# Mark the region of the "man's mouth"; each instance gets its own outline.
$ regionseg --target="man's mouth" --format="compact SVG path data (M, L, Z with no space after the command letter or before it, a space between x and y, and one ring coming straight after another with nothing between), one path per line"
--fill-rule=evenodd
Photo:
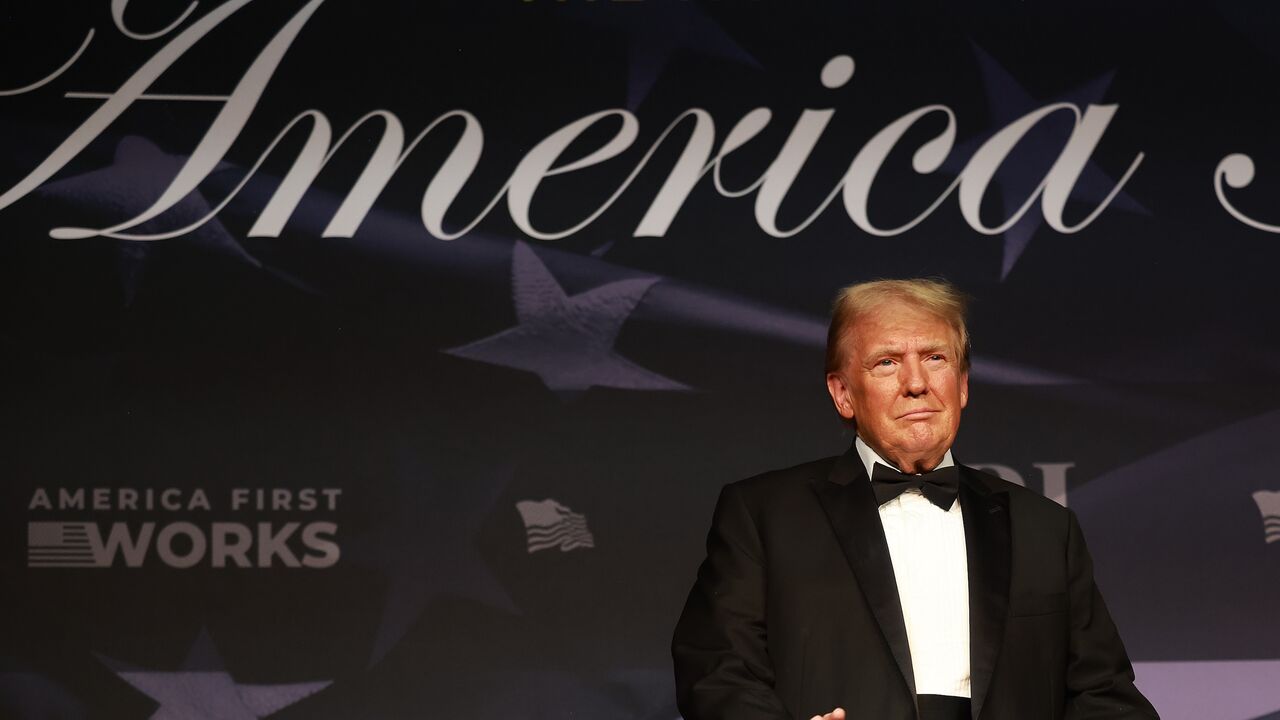
M939 411L931 409L916 409L908 412L898 417L899 420L915 421L928 419Z

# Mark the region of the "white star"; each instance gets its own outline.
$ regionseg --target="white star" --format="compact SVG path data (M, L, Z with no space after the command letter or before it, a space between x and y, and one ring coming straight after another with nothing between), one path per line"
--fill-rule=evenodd
M194 669L198 665L215 665L221 668L222 662L203 630L189 653L182 670L168 672L133 669L107 658L101 658L122 679L160 704L150 720L257 720L298 702L328 686L332 681L266 685L237 683L225 669Z
M44 201L70 206L77 215L101 220L105 226L140 214L150 206L186 162L187 157L169 154L144 137L126 136L117 144L111 165L45 184L32 195ZM268 267L246 250L216 216L200 223L214 210L201 190L195 190L164 213L163 229L167 230L199 223L197 228L169 241L222 256L269 273L303 291L314 294L314 290L287 273ZM117 268L126 307L132 304L152 256L159 246L155 242L138 240L115 240L118 256ZM158 232L159 219L124 232ZM235 167L224 161L217 165L215 173ZM46 212L61 216L65 211L59 207Z
M112 165L48 183L37 190L35 195L74 204L82 209L116 222L141 213L150 206L187 161L186 157L166 153L148 139L136 136L126 136L117 143ZM183 236L186 242L235 258L256 268L262 268L261 263L243 248L216 217ZM191 224L208 215L212 209L204 195L197 189L177 203L164 214L174 228ZM124 241L127 247L146 248L152 244L146 241ZM215 168L215 172L231 168L230 163L222 162ZM147 230L156 231L147 224ZM127 232L141 232L136 229Z
M689 390L687 386L641 367L617 354L613 348L622 326L647 292L658 280L654 278L638 278L616 281L569 297L535 253L525 243L516 243L513 250L512 277L513 297L518 324L489 337L444 351L452 355L537 373L551 391L563 392L583 391L594 386L641 390Z

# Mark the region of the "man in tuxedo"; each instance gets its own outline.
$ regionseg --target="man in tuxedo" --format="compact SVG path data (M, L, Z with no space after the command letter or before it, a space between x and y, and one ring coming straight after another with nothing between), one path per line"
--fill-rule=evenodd
M837 412L856 429L857 440L844 455L765 474L726 486L719 497L707 543L707 553L672 639L678 704L684 720L1114 720L1158 717L1137 688L1122 644L1093 579L1092 564L1074 513L1031 491L954 462L951 449L968 396L969 345L963 296L944 281L892 280L851 285L837 297L828 337L826 382Z

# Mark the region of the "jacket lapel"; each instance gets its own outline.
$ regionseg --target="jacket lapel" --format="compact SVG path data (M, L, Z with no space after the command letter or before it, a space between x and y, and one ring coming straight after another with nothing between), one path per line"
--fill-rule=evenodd
M872 611L913 698L916 692L907 635L893 567L874 494L861 461L855 450L851 449L838 459L829 476L814 482L814 490L830 522L844 554Z
M998 653L1002 644L1009 599L1011 567L1011 535L1007 493L993 491L985 485L975 471L962 466L959 498L963 515L969 583L971 704L973 719L979 718L990 683Z

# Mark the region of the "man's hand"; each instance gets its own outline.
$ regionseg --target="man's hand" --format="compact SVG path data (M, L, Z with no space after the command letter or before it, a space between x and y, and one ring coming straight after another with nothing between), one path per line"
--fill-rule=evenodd
M837 707L832 711L824 715L816 715L810 720L845 720L846 716L845 709Z

